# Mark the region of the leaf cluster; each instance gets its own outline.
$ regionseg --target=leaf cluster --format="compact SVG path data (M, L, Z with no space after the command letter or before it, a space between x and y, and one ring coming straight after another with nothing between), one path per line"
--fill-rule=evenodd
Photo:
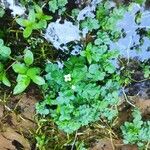
M5 61L9 59L11 53L11 49L8 47L4 45L4 42L1 38L0 40L0 82L1 82L5 85L10 87L11 85L11 84L6 75L6 70L5 72L4 63L7 62Z
M150 78L150 66L146 65L145 67L144 65L144 77L146 78Z
M40 72L40 68L36 67L32 67L29 65L32 65L34 60L33 53L29 50L25 50L24 61L24 63L16 62L18 63L13 64L13 66L12 67L15 72L19 74L18 75L16 82L17 80L17 84L14 89L13 94L18 94L24 91L29 85L31 81L32 80L35 84L40 85L41 85L45 84L45 80L40 76L39 77Z
M52 19L52 17L44 14L42 8L40 6L36 5L34 5L34 8L30 9L29 8L29 13L27 19L21 18L23 17L16 19L16 22L21 26L25 28L23 32L23 36L24 38L28 38L31 34L33 30L35 30L42 29L47 27L47 21Z
M118 8L115 7L110 9L110 3L108 2L104 2L106 3L101 3L98 7L98 9L96 13L96 17L99 22L100 26L103 30L108 32L118 30L117 27L117 25L118 21L122 19L126 10L123 6L122 6Z
M68 0L50 0L49 3L49 10L54 13L58 10L61 10L61 12L65 11L65 6L68 2Z
M102 118L106 118L111 121L117 114L117 110L115 108L118 102L118 92L119 84L115 80L113 76L116 68L112 65L110 60L115 57L114 52L108 52L106 47L99 47L91 44L90 42L85 49L81 54L81 56L77 57L72 57L67 60L64 64L64 68L60 69L57 64L52 64L54 63L47 64L46 69L47 74L45 75L47 87L45 89L46 96L45 100L37 105L37 112L41 114L46 115L50 114L60 129L68 133L72 133L74 131L78 129L82 126L86 125L99 119L100 115ZM56 109L48 109L44 106L48 105L51 107L56 107Z
M141 113L138 109L134 109L132 113L133 119L133 121L131 122L125 122L123 126L121 126L122 133L123 135L124 143L127 144L136 144L138 145L140 149L144 149L147 143L150 142L150 121L142 121L142 118Z

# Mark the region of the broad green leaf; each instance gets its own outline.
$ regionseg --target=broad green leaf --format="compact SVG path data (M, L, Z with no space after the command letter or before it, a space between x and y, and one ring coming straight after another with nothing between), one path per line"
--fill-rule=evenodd
M27 38L31 35L32 31L32 27L28 26L30 27L26 27L23 32L23 37L26 38Z
M0 46L4 45L4 43L2 39L0 39Z
M30 83L30 78L28 76L24 75L18 75L17 79L17 83L18 82L13 91L13 94L17 94L21 93L27 88Z
M15 63L17 64L13 64L12 67L15 72L21 74L25 74L28 68L26 67L24 63Z
M7 73L3 73L2 81L4 85L5 85L9 87L11 86L11 84L9 80L7 79L6 74Z
M11 49L9 47L5 46L1 46L0 49L0 55L4 58L8 58L9 57L11 53Z
M28 20L20 18L16 19L16 21L20 26L25 27L29 24Z
M29 50L25 50L24 61L26 64L27 65L29 66L30 65L33 63L34 59L33 53Z
M41 85L45 84L45 82L44 78L41 77L36 75L36 77L35 75L32 79L33 82L39 85Z
M34 24L33 28L35 29L39 29L46 28L47 24L46 20L40 20L39 22Z
M145 3L147 1L145 0L135 0L136 3L141 4Z
M42 19L46 20L50 20L54 17L46 15L42 17L44 18Z
M4 66L0 61L0 71L1 73L4 69Z
M0 83L2 80L4 71L3 71L1 72L0 73Z
M34 67L29 69L28 68L27 75L31 78L32 78L36 75L40 74L40 68L36 67Z
M4 16L5 12L4 8L0 5L0 18Z
M35 22L35 13L34 9L30 9L29 12L28 18L30 20L28 21Z
M41 14L42 12L43 14L42 8L40 6L36 5L35 4L35 8L36 12Z
M92 62L92 57L90 53L88 52L86 52L86 56L89 63L90 65Z

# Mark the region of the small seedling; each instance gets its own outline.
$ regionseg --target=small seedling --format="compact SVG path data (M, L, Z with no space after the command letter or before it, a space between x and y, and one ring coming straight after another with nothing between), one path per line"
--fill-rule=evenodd
M40 72L40 68L36 67L31 67L31 64L32 66L34 60L33 53L29 50L25 50L24 61L24 63L20 63L20 62L14 64L12 67L15 72L18 73L17 82L17 84L14 89L13 94L18 94L24 91L29 85L31 81L32 80L35 84L40 85L41 85L45 84L45 80L40 76L39 77Z

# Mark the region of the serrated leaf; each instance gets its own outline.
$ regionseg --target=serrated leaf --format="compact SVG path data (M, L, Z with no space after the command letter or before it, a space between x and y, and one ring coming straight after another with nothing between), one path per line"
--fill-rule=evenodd
M33 63L34 59L33 53L29 50L25 50L24 61L26 64L27 65L29 66L30 65Z
M56 0L51 0L53 1L49 1L49 10L53 12L54 14L57 9L58 9L57 2Z
M28 68L26 67L24 63L15 63L17 64L13 64L12 67L15 72L21 74L25 74Z

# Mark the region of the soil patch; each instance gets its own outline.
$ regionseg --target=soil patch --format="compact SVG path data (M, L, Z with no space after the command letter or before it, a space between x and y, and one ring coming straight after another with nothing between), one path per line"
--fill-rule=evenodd
M10 97L6 103L3 103L3 105L0 105L0 124L1 128L0 133L0 150L25 150L32 150L31 146L32 147L34 147L34 140L31 140L33 135L31 134L36 128L36 124L34 119L35 113L35 105L37 102L37 97L35 98L32 93L28 93L20 96L16 96Z

